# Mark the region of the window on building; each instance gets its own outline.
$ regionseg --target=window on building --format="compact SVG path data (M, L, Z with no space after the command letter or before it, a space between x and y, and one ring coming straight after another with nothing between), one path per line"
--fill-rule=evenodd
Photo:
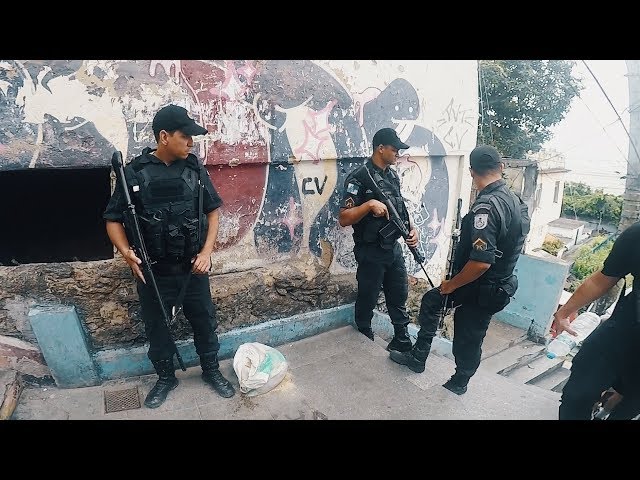
M554 203L558 203L559 197L560 185L560 181L556 181L555 183L554 198Z
M538 207L540 203L542 192L542 185L539 185L537 190L536 191L534 201L534 209L538 208Z
M8 266L31 263L52 263L74 261L89 261L113 258L113 248L107 236L102 215L111 194L110 168L85 168L79 169L57 168L38 168L4 171L0 171L0 223L3 227L3 232L0 236L0 265Z

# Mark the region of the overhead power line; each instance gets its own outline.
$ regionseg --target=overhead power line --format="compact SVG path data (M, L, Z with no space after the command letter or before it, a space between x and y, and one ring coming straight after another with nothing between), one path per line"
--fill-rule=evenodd
M633 140L620 115L615 107L604 89L595 75L587 64L585 60L581 60L596 82L602 92L616 114L629 139L629 141L633 148L637 159L640 160L640 155L634 141Z

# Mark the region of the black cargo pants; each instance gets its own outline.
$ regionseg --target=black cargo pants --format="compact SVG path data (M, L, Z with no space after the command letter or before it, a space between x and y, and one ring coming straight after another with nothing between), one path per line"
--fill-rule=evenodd
M356 276L358 284L358 291L355 306L355 320L357 328L370 328L373 315L381 287L384 293L387 309L392 323L399 326L408 324L409 320L406 310L406 302L408 295L408 279L402 249L399 243L395 242L394 246L390 249L384 249L376 244L364 243L354 246L354 254L358 264Z
M454 314L454 334L452 351L455 358L457 376L469 379L475 374L480 363L482 350L481 349L492 315L503 309L510 301L510 297L502 290L498 291L496 286L485 285L481 287L476 283L471 283L459 288L447 296L447 307L457 307ZM418 333L418 337L430 345L436 333L440 319L440 313L443 306L444 297L436 287L426 292L422 299L418 320L421 328Z
M188 283L183 302L183 312L185 317L190 323L194 333L194 345L198 355L203 355L217 353L219 349L218 337L215 331L217 326L215 305L212 301L208 274L190 274ZM148 279L146 285L137 279L137 289L141 306L141 314L145 327L146 335L150 345L148 354L149 360L156 361L171 358L174 353L168 329L162 316L161 310L155 294ZM171 309L178 296L186 274L182 273L175 275L155 275L156 282L168 314L171 318Z

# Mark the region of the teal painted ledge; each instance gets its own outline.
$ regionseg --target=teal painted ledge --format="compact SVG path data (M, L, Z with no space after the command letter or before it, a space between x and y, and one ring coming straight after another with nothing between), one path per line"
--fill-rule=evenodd
M549 331L552 320L552 315L556 311L570 266L567 262L557 259L551 259L536 257L528 255L520 255L514 271L518 278L518 289L508 306L502 311L495 314L494 318L500 321L526 330L531 339L537 341L545 336Z
M28 313L28 317L42 353L57 385L62 388L79 387L97 385L102 383L97 368L90 354L85 333L74 306L55 305L38 305L31 308Z
M354 303L328 309L315 311L266 322L225 332L219 335L220 348L219 355L220 359L232 358L239 346L244 343L257 342L272 346L276 346L295 341L354 323ZM101 380L105 380L150 374L154 373L153 367L147 356L148 345L138 347L97 351L94 355L94 360L99 369ZM186 367L199 365L199 360L192 340L176 343Z

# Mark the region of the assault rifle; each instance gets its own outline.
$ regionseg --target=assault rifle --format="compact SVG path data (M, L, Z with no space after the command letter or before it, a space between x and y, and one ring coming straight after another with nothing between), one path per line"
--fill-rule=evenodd
M130 236L129 240L137 257L142 260L141 266L145 280L150 284L157 298L165 324L179 364L182 370L186 371L185 366L177 347L171 336L169 325L169 317L161 297L154 274L151 268L152 261L148 254L141 231L136 210L131 198L125 176L123 161L121 151L115 151L112 157L111 163L115 173L126 202L127 208L124 213L125 226L128 231Z
M448 266L445 278L446 280L450 280L454 274L454 263L455 253L458 243L460 235L462 199L458 197L457 203L457 207L455 220L452 231L449 251L448 256ZM444 322L444 318L448 310L447 305L448 295L445 295L443 301L439 323L439 329L442 329Z
M377 181L372 177L369 169L365 166L363 166L368 178L363 179L365 184L364 187L371 189L379 201L385 204L389 214L389 218L392 223L405 240L408 238L410 233L404 224L393 204L379 186ZM420 253L416 247L412 247L407 244L407 245L415 260L419 264L432 288L435 288L434 285L426 271L423 264L426 258ZM383 181L378 172L373 172L378 181Z

